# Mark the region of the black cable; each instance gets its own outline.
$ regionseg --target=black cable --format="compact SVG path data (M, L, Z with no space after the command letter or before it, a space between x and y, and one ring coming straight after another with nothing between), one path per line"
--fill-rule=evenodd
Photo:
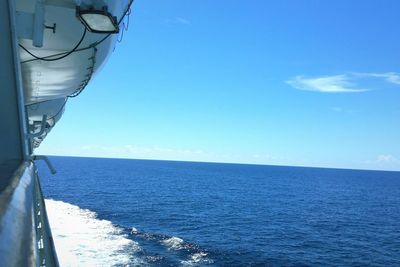
M127 17L127 21L125 29L127 32L129 28L130 18L131 10L129 7L128 12L126 12Z
M124 21L122 24L121 30L121 34L118 36L117 41L119 43L121 43L123 39L124 35L124 32L127 31L128 31L129 27L130 17L131 9L129 9L129 11L127 13L127 19L126 24ZM115 50L115 47L114 48Z
M22 45L20 43L19 45L22 49L37 60L50 61L56 61L64 58L75 52L84 39L85 36L87 31L85 27L84 30L80 40L79 41L73 49L62 56L61 56L57 58L51 58L55 56L56 55L54 55L43 57L36 56L36 55L32 53ZM22 63L24 63L23 61Z
M120 43L122 42L124 34L125 28L125 23L121 24L123 25L123 27L120 34L117 38L117 42ZM115 45L114 48L115 50Z
M38 60L53 61L55 61L53 60L46 60L48 59L56 56L60 56L62 55L63 56L55 60L58 60L70 55L71 53L82 51L95 47L105 41L111 34L112 33L109 33L99 41L97 41L84 48L76 48L75 50L68 52L64 52L51 55L43 57L36 57L32 54L25 48L20 45L24 50L34 57L34 59L32 59L26 60L21 62L21 64L30 62ZM133 4L134 0L130 0L130 1L123 15L118 22L119 26L123 20L128 13L128 11L130 15L131 11L131 5Z
M65 54L69 52L62 52L60 53L59 53L43 57L42 58L42 59L46 59L51 58L57 56L65 55ZM95 46L92 43L90 46L82 48L74 49L76 50L72 52L77 52L89 49ZM39 60L41 59L34 58L32 59L26 60L21 62L21 64L30 62L38 60Z
M50 100L44 100L36 102L29 104L28 104L25 106L29 108L32 110L36 110L37 109L31 109L31 107L31 106L41 104L46 102L53 101L53 99L48 99Z

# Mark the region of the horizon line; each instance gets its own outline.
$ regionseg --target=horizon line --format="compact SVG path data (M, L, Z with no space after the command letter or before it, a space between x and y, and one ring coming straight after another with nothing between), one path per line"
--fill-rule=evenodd
M283 167L306 168L310 168L329 169L344 170L367 171L395 172L400 172L400 170L374 169L351 168L341 167L337 167L315 166L293 165L278 165L263 163L257 163L235 162L231 162L209 161L183 160L171 159L160 159L138 158L118 157L96 156L85 156L79 155L81 156L71 155L60 155L48 154L44 156L57 157L65 157L88 158L112 159L140 160L155 161L169 161L176 162L199 163L223 164L244 165L264 166L279 167Z

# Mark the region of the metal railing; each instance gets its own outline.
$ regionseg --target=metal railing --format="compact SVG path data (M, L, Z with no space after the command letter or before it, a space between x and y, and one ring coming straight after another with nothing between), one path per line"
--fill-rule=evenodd
M36 227L36 231L38 242L38 247L40 266L58 266L58 261L55 250L54 244L48 219L44 200L43 195L40 184L39 177L35 169L35 211Z
M58 262L50 229L36 168L33 162L29 161L24 161L17 169L12 176L2 180L3 185L0 194L0 266L58 266Z

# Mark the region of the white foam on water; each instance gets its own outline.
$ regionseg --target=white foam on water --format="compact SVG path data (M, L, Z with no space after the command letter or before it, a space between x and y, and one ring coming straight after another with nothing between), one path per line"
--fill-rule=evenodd
M98 219L96 213L62 201L58 201L46 198L45 202L54 241L60 266L105 266L122 265L127 266L144 264L140 259L134 258L133 254L141 250L137 242L129 239L122 233L122 229L112 224L110 221Z
M184 240L178 237L172 237L161 241L161 243L171 249L178 250L185 248L183 246Z
M207 253L201 252L199 253L195 253L191 255L191 260L194 262L200 262L202 259L203 258L207 256Z
M201 252L196 252L189 255L189 259L185 260L182 260L181 263L184 266L195 266L211 264L213 263L213 260L207 257L208 253L200 251ZM178 237L173 237L165 239L160 242L170 250L171 249L176 250L189 249L191 248L190 244L185 243L184 240Z
M204 252L197 252L199 253L194 253L191 255L189 260L181 261L181 264L184 266L195 266L208 264L212 264L213 262L214 261L208 258L207 257L208 254Z

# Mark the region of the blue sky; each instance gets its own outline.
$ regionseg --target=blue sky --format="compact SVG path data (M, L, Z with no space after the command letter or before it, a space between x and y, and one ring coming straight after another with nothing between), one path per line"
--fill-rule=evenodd
M79 97L69 101L63 117L38 150L38 154L181 160L375 169L400 170L400 56L399 1L210 1L138 1L134 4L129 27L107 63Z

